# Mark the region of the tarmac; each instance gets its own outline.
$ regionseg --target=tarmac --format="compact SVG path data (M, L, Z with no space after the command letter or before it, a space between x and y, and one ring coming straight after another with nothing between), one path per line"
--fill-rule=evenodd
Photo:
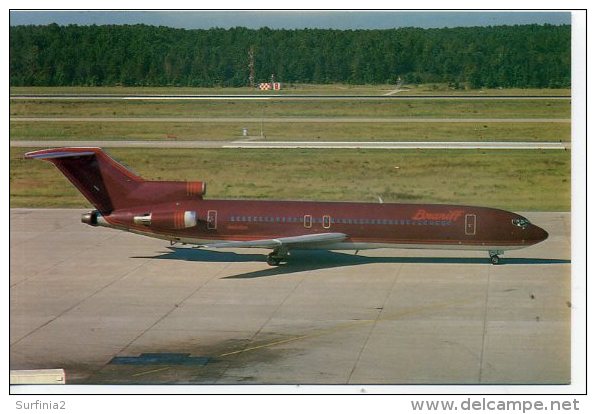
M568 384L570 380L571 287L570 264L570 213L523 213L551 234L548 240L527 249L505 252L503 265L493 266L483 252L378 249L361 252L295 252L289 264L271 268L265 262L266 250L234 249L215 251L193 249L106 228L94 228L80 223L81 209L10 209L10 369L65 369L67 384Z

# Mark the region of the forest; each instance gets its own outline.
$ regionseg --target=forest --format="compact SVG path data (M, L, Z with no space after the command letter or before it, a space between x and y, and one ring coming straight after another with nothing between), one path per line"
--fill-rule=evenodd
M552 88L571 87L571 25L525 25L429 29L405 28L382 30L337 30L315 29L283 30L264 28L256 30L239 27L228 29L189 30L143 25L123 25L61 26L53 24L42 26L10 26L10 86L163 86L232 87L249 86L249 50L253 51L255 82L267 82L275 74L275 80L284 83L298 83L395 84L398 78L409 84L434 83L447 83L455 88Z

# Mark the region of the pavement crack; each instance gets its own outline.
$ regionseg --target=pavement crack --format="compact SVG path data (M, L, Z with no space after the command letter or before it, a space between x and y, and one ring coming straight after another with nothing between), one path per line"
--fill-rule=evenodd
M285 340L278 341L261 346L256 346L252 345L256 339L277 313L278 311L294 293L303 282L307 274L311 273L309 271L303 273L300 279L273 310L267 319L252 336L247 342L244 348L240 350L220 355L220 357L226 356L237 355L250 350L254 350L269 346L293 341L307 337L308 336L299 336ZM216 380L216 384L221 378L223 378L229 366L222 370L220 377Z
M124 273L119 277L115 278L111 281L75 303L71 306L64 310L47 321L20 338L11 344L11 346L17 345L20 342L26 338L37 332L51 323L69 312L79 306L84 302L98 294L126 277L130 274L142 267L145 263L144 262L129 270Z
M362 355L370 339L371 334L379 321L382 320L381 316L383 312L387 302L397 283L403 264L400 264L396 271L391 287L389 288L381 306L377 308L378 312L376 318L371 324L371 326L365 340L362 345L360 349L357 357L348 376L346 383L350 383L353 375L358 365Z
M208 280L203 283L193 290L187 295L177 302L165 313L161 317L156 320L149 326L131 340L114 355L118 355L123 352L128 348L135 342L153 328L172 314L175 310L179 309L182 304L187 300L198 292L211 281L215 279L230 266L230 263L226 263L219 271L215 272L213 276Z
M487 330L488 308L489 294L490 284L491 268L487 268L487 277L485 297L484 306L483 325L483 329L481 345L479 361L479 366L478 383L482 383L483 372L484 358L484 354L486 343Z

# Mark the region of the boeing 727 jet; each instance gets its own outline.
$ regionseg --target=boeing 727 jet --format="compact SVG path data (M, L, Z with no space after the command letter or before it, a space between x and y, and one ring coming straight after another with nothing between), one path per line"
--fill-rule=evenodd
M98 148L59 148L26 153L26 158L40 159L52 162L96 209L82 216L82 222L92 226L103 226L136 233L151 237L208 248L263 248L272 250L267 259L267 264L274 265L287 261L290 251L304 249L357 250L380 248L451 249L487 251L493 264L499 264L501 255L507 250L519 249L539 243L548 237L548 233L520 215L499 209L459 205L293 201L215 200L204 199L207 185L203 182L149 181L135 175Z

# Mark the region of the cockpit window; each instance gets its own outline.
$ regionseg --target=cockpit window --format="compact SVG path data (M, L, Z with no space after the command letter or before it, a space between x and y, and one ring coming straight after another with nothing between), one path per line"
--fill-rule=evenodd
M520 227L524 229L530 224L529 220L528 220L524 218L517 218L512 220L512 224L516 226Z

